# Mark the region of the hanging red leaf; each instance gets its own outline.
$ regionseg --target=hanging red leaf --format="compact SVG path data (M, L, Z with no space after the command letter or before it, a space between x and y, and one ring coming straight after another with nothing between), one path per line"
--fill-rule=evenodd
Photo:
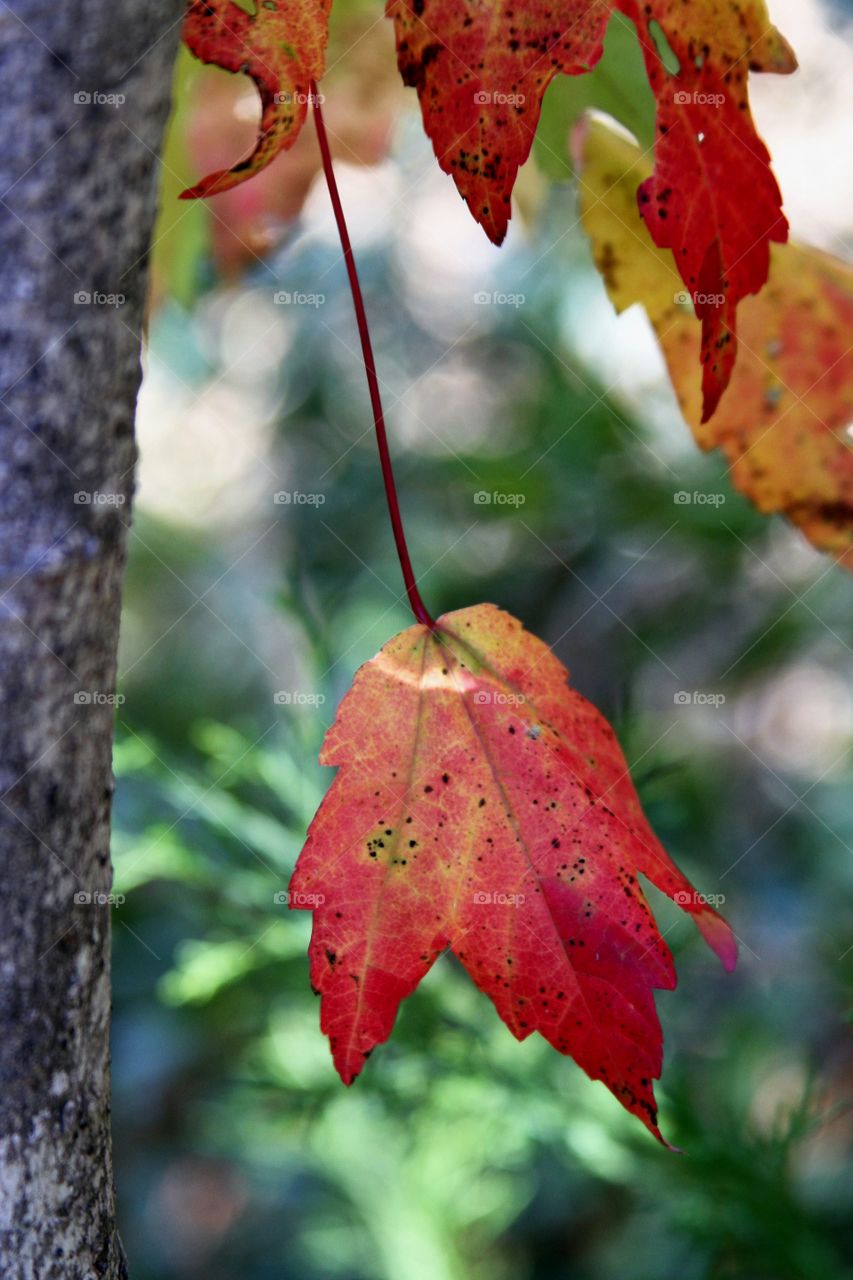
M231 0L191 0L184 23L183 38L190 51L203 62L215 65L231 72L246 72L254 81L260 93L262 112L258 137L252 154L229 170L215 172L181 194L183 198L206 197L232 188L266 167L279 153L293 146L305 120L311 92L311 83L323 74L331 0L257 0L257 9L251 14Z
M709 420L729 382L737 354L736 313L742 298L759 292L768 278L770 242L785 243L789 228L781 210L781 194L771 170L769 153L755 130L749 109L747 79L749 70L788 73L797 68L793 51L769 21L764 0L657 0L653 5L620 0L620 8L637 23L649 80L658 102L654 171L638 190L640 210L656 246L670 249L702 327L703 421ZM677 71L668 71L655 45L656 21L678 63Z
M442 170L451 175L474 216L495 244L503 241L510 216L510 198L519 167L527 160L539 118L543 93L556 73L578 74L591 69L601 57L609 12L607 4L573 0L556 10L536 0L494 0L388 0L387 13L394 21L400 72L405 83L417 89L426 130Z
M399 635L359 671L324 744L321 761L340 770L314 819L291 882L291 904L315 912L310 950L312 983L322 997L321 1022L343 1082L352 1083L375 1046L389 1038L400 1002L413 991L443 950L451 948L518 1040L536 1031L610 1089L660 1139L653 1085L662 1068L662 1040L652 990L675 987L674 967L639 884L640 873L689 912L728 970L735 965L736 947L729 927L672 863L645 820L612 729L594 707L567 686L567 672L548 648L507 614L483 604L443 616L433 630L417 624Z

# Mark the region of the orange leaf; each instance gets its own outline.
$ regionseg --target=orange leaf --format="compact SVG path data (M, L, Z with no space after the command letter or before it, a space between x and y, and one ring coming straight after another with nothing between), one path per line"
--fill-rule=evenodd
M322 997L321 1022L343 1081L350 1084L373 1049L390 1035L400 1002L413 991L442 951L450 947L518 1040L536 1031L600 1081L660 1139L652 1084L661 1072L662 1043L652 990L675 987L674 967L639 884L640 872L691 915L728 970L735 965L736 947L729 927L670 861L644 817L612 729L594 707L567 686L567 672L547 647L494 605L481 605L442 616L433 632L419 624L399 634L359 671L326 738L320 761L340 769L311 826L290 885L290 905L314 910L310 952L312 984Z
M684 415L702 449L722 448L731 464L733 483L765 513L783 512L819 547L853 568L853 344L853 267L818 251L793 244L773 247L769 283L758 297L745 298L740 311L738 357L730 387L711 421L703 424L701 400L693 373L701 341L700 327L672 269L671 259L654 246L637 212L634 191L649 169L638 148L593 118L575 132L576 165L582 169L580 199L583 222L592 240L594 256L617 312L642 301L657 332Z
M181 194L183 198L203 197L228 190L265 168L279 153L293 146L306 118L311 82L323 74L331 0L257 0L257 9L251 14L232 0L191 0L184 23L183 38L190 51L204 63L216 65L230 72L245 72L255 81L261 97L262 113L257 143L251 154L232 168L214 173Z

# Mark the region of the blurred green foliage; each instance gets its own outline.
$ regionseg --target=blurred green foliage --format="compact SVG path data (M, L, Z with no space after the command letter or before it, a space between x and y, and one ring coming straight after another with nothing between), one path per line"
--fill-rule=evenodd
M610 1096L536 1038L517 1045L457 964L445 956L403 1009L393 1036L350 1091L340 1086L321 1035L305 957L311 919L281 901L307 825L330 778L315 762L324 730L356 667L408 621L387 521L342 265L335 244L300 227L238 287L218 286L193 213L188 241L163 244L175 287L152 320L150 364L171 395L226 385L240 397L261 386L263 431L209 419L210 441L185 474L212 468L215 438L234 451L233 473L203 511L146 503L146 467L129 571L117 768L115 936L115 1125L122 1231L136 1280L691 1280L840 1280L853 1274L844 994L851 872L849 657L850 582L780 522L763 520L729 485L721 458L697 454L667 395L640 389L633 403L602 383L576 336L606 305L575 222L570 189L556 185L529 235L490 262L484 288L524 293L524 306L474 308L472 325L440 318L403 281L398 237L368 238L358 249L413 553L426 599L435 612L492 599L554 645L577 685L615 724L654 828L700 890L727 895L725 910L743 943L739 970L726 978L676 909L649 890L679 967L680 989L658 998L666 1039L661 1126L684 1156L664 1152ZM323 290L325 304L287 316L281 359L246 377L226 342L233 316L270 312L268 343L286 321L270 299L282 290ZM575 84L564 79L548 108L542 146L562 155ZM393 164L410 179L431 157L402 129ZM637 66L618 59L602 83L628 92ZM679 703L681 691L714 691L724 704ZM273 502L283 491L322 495L322 502Z

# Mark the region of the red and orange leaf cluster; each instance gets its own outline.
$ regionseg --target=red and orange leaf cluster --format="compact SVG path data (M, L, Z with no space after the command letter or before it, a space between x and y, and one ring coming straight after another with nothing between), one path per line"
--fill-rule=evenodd
M764 0L661 0L641 5L635 0L573 0L556 7L543 0L388 0L387 11L395 26L399 67L405 83L417 88L425 126L441 167L452 177L475 218L497 244L505 237L517 171L529 156L545 90L555 74L583 74L599 62L608 21L630 19L635 23L657 105L656 170L639 192L643 215L657 245L671 249L702 324L704 419L711 415L728 383L735 360L737 303L763 286L767 276L769 243L786 239L787 227L769 157L750 119L746 82L749 69L789 73L797 66L792 51L769 21ZM184 194L195 197L224 190L257 172L294 141L304 121L311 83L322 74L330 0L262 0L252 15L231 0L191 0L185 27L185 42L201 60L253 76L264 105L259 137L252 155L229 171L213 174ZM678 70L669 71L657 46L663 38Z
M649 5L630 0L575 0L557 7L541 0L492 0L390 0L388 11L395 21L399 67L406 83L417 87L425 126L442 169L451 174L473 215L497 244L504 238L510 213L510 197L519 167L529 156L546 87L557 73L580 74L593 68L601 56L607 23L628 17L635 23L657 107L655 171L639 192L643 215L656 244L670 249L703 325L702 357L705 419L711 415L729 379L735 358L736 309L742 298L761 289L767 277L769 242L786 240L787 227L767 151L751 123L746 84L749 69L790 73L797 64L788 45L770 23L763 0L657 0ZM656 41L662 36L679 69L668 71Z
M313 909L311 981L322 998L321 1021L342 1079L350 1084L375 1046L389 1038L400 1003L414 990L443 950L452 950L518 1040L538 1031L560 1052L570 1055L660 1138L653 1086L661 1071L662 1042L653 989L675 987L674 967L638 881L642 874L689 913L728 970L737 954L729 927L673 864L646 822L613 730L595 708L567 685L567 671L544 644L494 606L482 605L443 616L433 630L418 624L400 634L358 672L324 744L321 760L339 771L311 826L291 882L291 903Z
M763 513L784 512L816 546L853 568L853 442L849 431L853 416L853 268L819 251L794 244L772 246L769 281L759 295L746 298L741 309L737 361L729 391L710 421L704 421L694 370L702 331L673 270L670 256L654 246L638 214L634 192L647 179L649 164L638 148L597 119L588 119L574 131L575 163L581 174L579 209L609 295L618 312L642 302L656 331L683 414L702 448L721 447L730 462L732 481Z
M748 107L747 71L790 72L797 66L792 51L770 22L764 0L566 0L559 6L544 0L388 0L387 11L395 26L398 63L404 81L417 89L425 127L441 167L451 175L475 218L496 244L505 238L517 171L529 156L546 88L557 73L575 75L590 71L600 59L609 20L634 22L657 103L655 169L639 192L643 215L656 245L670 249L702 325L703 419L710 417L730 379L736 355L736 312L741 299L760 290L767 278L770 243L787 239L787 225L766 149L756 133ZM304 121L311 83L322 75L330 0L259 0L253 14L229 0L191 0L184 39L200 60L251 75L260 90L263 108L259 138L252 155L229 171L213 174L183 194L196 197L227 189L262 169L279 151L292 145Z
M610 1091L660 1139L653 1086L661 1071L662 1041L652 993L676 985L673 963L642 892L641 875L689 912L728 970L736 961L731 929L670 861L642 813L622 754L604 717L567 685L567 673L548 648L501 611L484 604L408 629L361 669L327 737L321 759L340 770L313 822L291 882L291 904L314 911L310 966L337 1069L350 1084L375 1046L389 1037L400 1005L444 950L452 950L518 1039L537 1031ZM506 234L517 173L529 156L546 87L557 74L583 75L601 59L608 22L623 22L636 32L657 106L653 165L599 123L580 128L582 214L610 294L619 309L642 300L657 331L683 409L701 446L724 448L736 483L764 510L784 510L820 546L846 560L853 552L853 475L849 445L853 288L849 268L810 251L785 245L788 229L767 151L754 129L747 94L748 71L791 72L795 55L770 22L764 0L533 0L387 0L403 80L416 89L435 155L490 238L499 244ZM257 0L251 13L231 0L190 0L184 39L200 60L252 76L263 102L260 133L250 157L183 193L191 198L226 190L261 170L300 134L314 84L323 73L331 0Z

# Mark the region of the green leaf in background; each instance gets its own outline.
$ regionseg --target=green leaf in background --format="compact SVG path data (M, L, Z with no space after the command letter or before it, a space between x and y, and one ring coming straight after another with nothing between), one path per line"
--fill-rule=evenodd
M611 115L633 134L643 147L651 147L654 139L655 108L653 95L650 89L634 24L618 12L613 14L608 27L602 59L593 71L584 75L555 77L545 96L541 118L532 152L545 175L555 181L566 181L573 173L568 152L568 137L573 125L584 110L596 109Z
M186 127L191 100L191 84L198 76L198 64L186 48L181 45L173 79L173 110L166 136L161 163L161 189L159 210L152 243L152 271L155 289L164 288L183 308L190 309L200 295L202 283L201 267L210 242L208 231L210 212L197 202L180 202L178 196L192 178L192 167L187 154Z

